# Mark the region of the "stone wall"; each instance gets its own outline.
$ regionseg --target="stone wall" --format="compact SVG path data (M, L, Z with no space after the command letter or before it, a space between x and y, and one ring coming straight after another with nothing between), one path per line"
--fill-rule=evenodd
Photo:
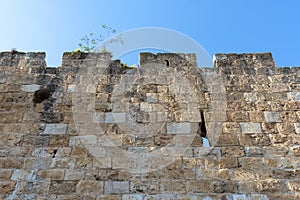
M1 52L0 57L0 199L111 199L135 200L170 199L243 199L300 199L300 67L284 68L277 68L270 53L258 54L217 54L214 58L214 68L197 68L195 54L161 54L141 53L139 68L129 68L117 60L112 61L109 54L64 53L61 68L46 68L45 53Z

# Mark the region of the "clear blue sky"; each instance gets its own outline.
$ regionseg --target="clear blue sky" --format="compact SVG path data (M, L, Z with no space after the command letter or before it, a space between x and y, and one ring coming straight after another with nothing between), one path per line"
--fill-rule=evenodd
M0 6L1 27L0 36L0 51L8 51L15 47L20 51L47 51L47 66L60 66L62 53L76 49L81 37L90 32L96 32L102 24L108 24L120 32L135 28L148 27L160 27L172 29L183 33L193 38L206 49L211 56L216 53L272 52L278 66L300 66L300 11L300 0L279 1L273 0L189 0L185 1L181 0L88 0L81 1L71 0L2 0Z

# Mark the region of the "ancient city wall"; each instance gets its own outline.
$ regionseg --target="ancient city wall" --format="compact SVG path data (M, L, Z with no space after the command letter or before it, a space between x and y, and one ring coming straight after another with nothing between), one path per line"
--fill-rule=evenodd
M282 68L276 67L271 54L217 54L214 58L214 68L197 68L195 54L161 54L141 53L139 68L131 68L118 61L112 61L109 53L64 53L61 68L47 68L44 53L1 52L0 57L0 199L113 199L134 200L167 199L243 199L300 199L300 67Z

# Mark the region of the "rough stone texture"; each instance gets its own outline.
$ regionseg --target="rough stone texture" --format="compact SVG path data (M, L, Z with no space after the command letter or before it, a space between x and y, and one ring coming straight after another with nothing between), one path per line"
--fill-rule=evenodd
M280 113L278 112L264 112L266 122L282 122L280 115Z
M188 123L171 123L173 124L169 123L171 124L167 124L167 133L170 134L189 134L191 132L190 128L190 124Z
M44 130L43 134L49 134L49 135L53 134L57 135L56 134L60 135L58 134L65 134L67 129L67 125L65 124L47 124L45 128L45 132Z
M270 53L254 54L216 54L214 60L214 68L197 68L195 54L163 54L141 53L139 69L125 68L118 60L113 61L109 53L64 53L61 68L46 68L45 53L1 52L0 57L0 199L49 199L53 200L80 199L132 200L177 199L226 199L230 200L241 199L245 200L256 199L300 199L300 67L284 68L277 68ZM207 137L211 147L203 147L203 137Z
M244 133L262 133L261 126L261 124L259 123L240 123L241 128L241 132Z
M129 181L106 181L104 187L104 193L107 194L124 194L129 193Z

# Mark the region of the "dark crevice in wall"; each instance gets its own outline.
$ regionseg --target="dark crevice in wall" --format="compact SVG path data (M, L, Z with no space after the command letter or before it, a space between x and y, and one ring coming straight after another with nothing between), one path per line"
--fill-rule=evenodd
M205 123L204 112L203 110L200 110L201 123L200 121L199 125L200 133L201 137L206 138L207 134L206 125Z
M168 60L165 60L167 68L168 66L169 68L169 64L170 65Z

